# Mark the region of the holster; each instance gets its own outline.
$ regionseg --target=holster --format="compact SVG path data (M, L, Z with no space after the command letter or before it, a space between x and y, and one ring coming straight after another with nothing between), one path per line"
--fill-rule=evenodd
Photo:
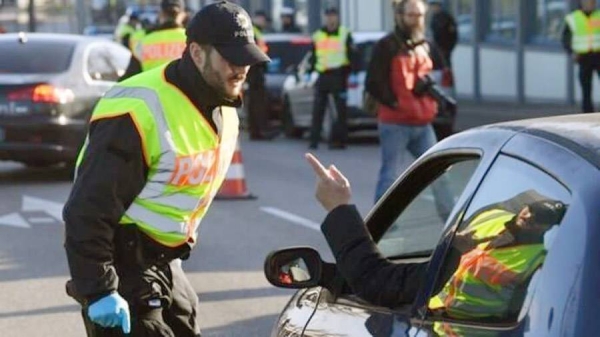
M142 271L153 266L163 266L178 258L185 260L189 257L189 253L191 248L188 244L184 244L178 247L167 247L157 242L143 232L134 224L119 225L115 232L114 241L114 263L119 273L123 272L128 273L134 271Z

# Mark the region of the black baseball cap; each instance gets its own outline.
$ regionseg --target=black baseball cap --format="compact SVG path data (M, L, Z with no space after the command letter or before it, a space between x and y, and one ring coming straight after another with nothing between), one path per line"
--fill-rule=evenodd
M337 8L338 7L330 6L326 8L325 7L324 14L327 15L338 15L339 13L339 12Z
M191 19L186 29L187 43L195 42L199 44L208 44L214 46L221 55L223 57L232 64L239 66L248 66L270 61L270 59L257 45L254 38L254 32L252 22L250 17L244 9L238 5L227 1L220 1L204 7Z
M181 9L185 6L184 5L182 0L161 0L160 6L162 10L168 10L172 8L177 8Z

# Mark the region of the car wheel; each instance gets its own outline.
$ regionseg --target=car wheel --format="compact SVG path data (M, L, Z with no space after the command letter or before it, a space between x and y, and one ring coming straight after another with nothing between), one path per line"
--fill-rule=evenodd
M289 100L286 96L284 99L283 105L282 120L283 128L285 136L289 138L298 139L302 138L303 130L297 127L294 123L293 117Z

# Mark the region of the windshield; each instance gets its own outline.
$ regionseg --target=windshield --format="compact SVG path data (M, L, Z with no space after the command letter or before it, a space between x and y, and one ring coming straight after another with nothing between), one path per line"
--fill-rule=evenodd
M309 39L298 39L298 40L267 42L268 48L268 54L272 61L268 65L267 72L270 74L284 74L289 68L299 64L303 57L311 48L311 43Z
M69 67L75 46L73 42L69 41L31 41L24 43L20 43L16 40L4 40L0 41L0 73L23 74L44 74L65 72Z

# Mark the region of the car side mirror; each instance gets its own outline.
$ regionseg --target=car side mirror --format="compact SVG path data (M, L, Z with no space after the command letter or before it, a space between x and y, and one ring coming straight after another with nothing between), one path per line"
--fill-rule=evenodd
M297 289L314 287L318 285L321 279L322 267L323 263L319 254L315 249L308 247L295 247L293 248L288 248L272 252L266 257L264 267L264 272L267 279L273 286L284 288L292 288Z

